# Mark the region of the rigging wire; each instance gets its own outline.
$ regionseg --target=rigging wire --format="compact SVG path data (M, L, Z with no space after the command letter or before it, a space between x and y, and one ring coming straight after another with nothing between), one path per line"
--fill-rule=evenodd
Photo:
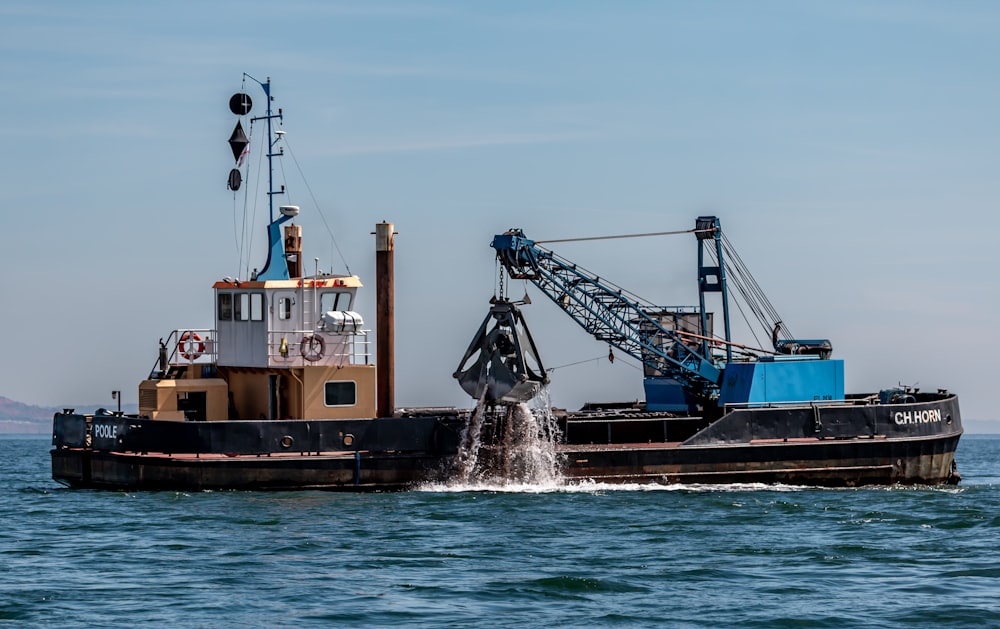
M240 225L238 206L238 190L233 190L233 227L234 245L238 254L237 268L235 274L238 278L242 264L242 246L243 242L242 233L243 226ZM246 77L245 72L244 74L239 93L245 93ZM242 186L244 191L244 206L245 208L246 186ZM242 122L243 115L237 118ZM244 225L245 223L245 212L244 214Z
M254 238L252 226L256 224L256 216L260 195L254 193L251 219L248 223L245 219L244 228L244 237L248 242L246 249L246 277L250 279L250 268ZM271 150L269 146L265 150L261 150L258 155L259 165L257 172L257 181L254 187L256 191L260 189L261 181L261 174L264 170L263 164L263 160L266 154ZM251 135L253 130L253 122L251 119Z
M751 314L769 338L777 330L778 335L786 339L794 338L765 294L742 258L724 233L720 232L721 248L723 253L728 259L726 266L727 280L742 299L735 300L737 308L758 345L764 345L758 336L758 328L750 323ZM701 230L696 229L561 239L536 240L534 244L562 243L696 233L715 233L715 228ZM653 306L650 302L627 290L605 280L549 250L542 248L548 255L571 268L592 276L594 280L628 295L644 305ZM709 256L717 266L722 264L716 250L709 248Z
M615 291L620 295L626 295L645 308L659 308L661 307L629 290L622 287L606 279L603 279L598 275L578 264L576 264L565 258L547 249L541 248L554 260L558 261L563 267L572 269L580 274L590 276L594 282L602 284L606 287Z
M600 363L603 362L608 362L608 355L604 353L604 355L596 357L573 362L546 369L546 372L550 373L556 370L568 367L575 366L592 362ZM616 355L613 364L621 363L634 369L640 370L643 368L632 363L631 361L619 355Z
M249 203L250 195L249 186L243 185L243 200L241 218L242 223L240 227L238 254L238 264L235 275L237 278L241 277L241 273L244 260L244 250L247 245L247 208ZM249 179L250 167L248 162L247 169L247 174ZM242 277L248 277L246 274Z
M539 240L533 242L536 244L561 243L646 237L657 236L678 235L694 233L709 233L714 232L715 228L701 230L693 228L692 229L628 234L574 238ZM596 274L547 249L542 248L555 260L568 268L572 268L591 276L595 281L600 282L613 289L622 295L627 295L645 308L656 308L660 307L633 292L607 280L603 280Z
M604 355L577 361L561 365L554 367L547 368L546 371L551 373L556 370L564 368L578 365L592 362L596 362L604 360L607 360L607 355Z
M244 198L242 222L242 230L239 254L239 267L235 276L250 279L249 267L253 241L252 222L248 220L250 213L250 204L253 203L253 216L256 216L256 205L258 196L256 193L259 188L262 168L257 169L257 180L253 187L254 194L251 194L251 187L249 183L252 166L252 160L246 160L247 182L244 186ZM250 116L248 124L249 130L248 140L251 153L253 152L253 141L255 122L254 118ZM241 92L246 93L246 80L249 75L244 73ZM258 160L261 160L267 151L259 151Z
M242 265L242 258L241 253L242 243L240 222L239 218L238 191L233 191L233 205L232 212L234 244L239 257L237 264L236 275L238 278L240 268Z
M297 168L301 178L324 225L329 235L334 248L340 257L349 275L352 274L345 257L337 242L333 232L306 178L289 143L286 135L283 137L285 145L288 149L290 155Z
M761 310L761 312L769 317L769 323L773 324L779 321L780 317L767 298L765 294L750 272L747 266L727 238L723 240L723 246L728 256L737 262L743 276L748 278L747 285L748 292L754 296Z
M252 195L252 207L249 192L251 186L245 185L244 190L242 225L238 226L239 220L235 192L234 196L234 238L238 253L237 277L241 269L245 271L245 276L249 277L253 249L254 235L253 227L256 223L256 218L260 194ZM340 257L348 274L352 274L348 263L321 208L306 178L285 134L280 134L278 139L283 142L289 153L330 237L333 247ZM264 171L263 160L265 156L273 151L273 146L266 146L258 153L258 167L256 173L256 180L253 186L255 191L260 192L261 178ZM248 139L252 148L254 125L254 119L250 118ZM278 160L281 180L288 181L283 162ZM247 180L250 180L251 162L247 159ZM246 77L245 72L240 92L245 92ZM291 194L283 188L282 191L289 195L287 199L291 200ZM264 142L270 142L269 138Z
M238 257L236 270L234 274L236 278L240 277L243 264L243 248L245 243L246 227L246 214L248 187L245 183L243 186L243 198L241 220L238 232L236 223L237 215L237 208L236 204L237 196L234 191L234 236L236 239ZM242 78L240 91L241 95L246 93L246 73L244 73ZM247 146L252 147L252 136L253 130L251 122ZM250 167L248 162L247 167L247 180L249 176ZM239 116L241 122L246 116ZM237 161L237 167L239 167L238 160Z
M744 275L749 278L749 290L756 296L757 302L761 307L762 312L766 313L769 317L770 330L773 330L773 326L780 322L780 317L750 272L747 266L727 238L723 237L723 246L728 256L732 259L736 260Z
M776 310L770 302L741 257L727 237L722 233L721 238L722 250L728 259L726 279L741 297L743 302L763 330L769 335L773 334L775 327L781 323L781 319ZM740 302L742 300L735 300L736 306L758 344L762 344L754 326L750 324L749 317ZM716 250L709 249L709 255L715 264L720 264ZM779 334L785 338L791 338L791 333L782 325L779 329Z
M536 244L549 243L558 243L587 241L617 239L656 236L695 233L701 231L714 231L712 230L705 230L687 229L689 230L668 231L618 235L557 239L542 240L534 241Z
M248 270L244 268L245 263L248 267L249 254L246 249L251 246L248 240L249 228L248 224L249 206L251 199L249 182L252 162L248 159L246 162L247 178L248 182L243 186L244 194L242 214L242 220L239 253L239 266L236 273L236 277L242 277L249 278ZM252 120L249 123L249 131L248 142L249 140L252 153L252 143L254 124ZM258 185L259 183L259 172L258 175ZM256 191L256 184L254 188Z
M757 335L757 330L755 326L751 325L740 301L738 300L733 300L742 317L755 340L758 345L763 345Z

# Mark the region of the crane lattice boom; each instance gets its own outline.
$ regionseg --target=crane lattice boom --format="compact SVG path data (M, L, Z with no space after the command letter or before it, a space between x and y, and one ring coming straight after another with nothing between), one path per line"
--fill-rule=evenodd
M709 344L683 336L682 332L696 332L704 336L704 330L681 329L691 315L701 316L697 309L663 309L644 302L634 295L544 248L524 236L523 230L515 229L495 237L492 243L499 260L511 278L530 280L584 329L598 340L606 342L644 363L651 372L676 380L697 397L708 398L717 393L722 371L713 364L708 352Z

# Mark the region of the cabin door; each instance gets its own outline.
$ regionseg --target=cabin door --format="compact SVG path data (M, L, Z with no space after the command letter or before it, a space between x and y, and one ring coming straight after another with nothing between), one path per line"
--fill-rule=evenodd
M270 310L271 319L270 324L271 336L270 343L272 347L271 357L275 364L282 364L298 357L299 345L301 341L301 305L295 291L276 291L273 295L272 306Z

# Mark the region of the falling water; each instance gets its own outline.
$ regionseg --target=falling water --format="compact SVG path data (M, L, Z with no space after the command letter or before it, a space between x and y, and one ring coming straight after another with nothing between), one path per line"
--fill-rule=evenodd
M561 479L559 455L556 450L558 431L555 419L548 404L546 395L544 404L532 409L524 402L511 407L508 414L506 436L500 449L504 456L505 466L503 480L507 482L550 485L560 483Z
M468 484L472 477L478 463L478 454L480 449L483 418L487 410L485 402L486 392L485 387L470 418L461 435L459 449L454 462L454 481L461 484Z
M556 448L559 432L557 422L551 410L548 389L544 388L533 400L534 409L524 402L492 408L482 399L478 402L461 437L460 448L454 462L451 484L484 486L537 485L551 486L562 484L559 455Z

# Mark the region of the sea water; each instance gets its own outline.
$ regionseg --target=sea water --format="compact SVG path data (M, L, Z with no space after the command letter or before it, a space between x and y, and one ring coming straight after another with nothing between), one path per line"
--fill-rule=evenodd
M63 489L50 479L47 438L0 436L0 625L15 627L306 627L539 627L609 626L720 627L1000 627L1000 436L964 436L957 455L963 482L958 488L821 489L780 486L677 486L540 483L427 487L419 491L373 494L306 492L119 492Z

